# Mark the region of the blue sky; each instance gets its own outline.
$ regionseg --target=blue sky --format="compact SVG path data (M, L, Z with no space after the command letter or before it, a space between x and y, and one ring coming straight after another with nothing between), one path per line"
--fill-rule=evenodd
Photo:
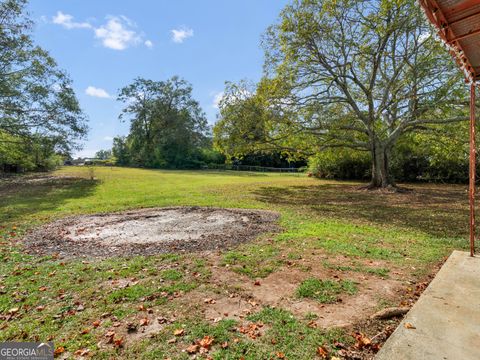
M214 104L223 90L225 81L237 81L244 78L258 81L262 73L263 52L260 46L261 35L269 25L275 22L282 8L287 4L287 0L80 0L31 0L28 9L32 18L36 21L34 36L38 44L50 52L60 66L69 73L81 105L88 117L91 130L83 150L75 155L92 157L97 150L110 148L114 136L128 134L128 124L119 122L118 117L122 107L115 99L118 89L128 84L137 76L157 80L166 79L174 75L179 75L192 83L194 96L200 103L210 123L214 123L217 111Z

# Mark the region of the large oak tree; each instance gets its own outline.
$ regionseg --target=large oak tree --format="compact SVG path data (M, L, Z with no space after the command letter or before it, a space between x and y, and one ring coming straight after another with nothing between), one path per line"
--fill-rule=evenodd
M303 152L309 154L336 147L348 148L370 152L372 161L372 187L387 187L395 184L389 172L389 159L396 143L404 134L420 131L441 131L443 124L465 120L465 106L459 100L466 95L461 75L439 41L433 37L422 12L414 0L296 0L282 11L279 22L269 28L263 41L266 52L265 76L248 99L233 100L246 92L244 86L229 85L216 130L218 143L229 149L238 149L238 144L247 144L248 135L238 136L243 130L255 130L251 143L256 142L257 147L267 149L276 147L290 153ZM228 137L233 134L237 141L227 145Z

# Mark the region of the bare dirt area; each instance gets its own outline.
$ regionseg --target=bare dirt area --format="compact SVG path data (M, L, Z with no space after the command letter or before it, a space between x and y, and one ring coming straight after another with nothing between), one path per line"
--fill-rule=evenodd
M62 176L42 174L36 174L32 175L15 175L0 177L0 191L7 191L20 190L26 187L39 186L56 186L67 185L76 182L85 180L84 178L71 176Z
M287 266L258 281L254 281L242 275L230 271L223 267L213 268L212 279L220 287L227 283L232 290L227 296L211 296L216 301L208 305L205 314L208 320L222 318L226 312L230 318L240 318L265 306L278 307L283 308L302 318L313 313L319 317L314 321L315 325L322 328L341 327L350 328L355 323L370 316L378 310L378 303L380 299L397 299L400 292L405 283L399 278L380 279L376 276L364 274L339 272L326 269L320 266L314 268L307 272L300 270L294 266ZM322 304L315 300L298 298L295 294L299 284L304 280L311 277L340 281L344 279L351 280L358 284L359 290L355 295L344 295L337 302L330 304ZM205 293L198 295L205 297Z
M146 255L173 252L188 252L224 249L253 239L262 233L278 230L277 221L279 216L276 212L252 210L193 207L170 207L145 209L114 213L74 216L56 221L31 231L24 237L23 242L28 252L38 254L57 254L63 257L100 257Z

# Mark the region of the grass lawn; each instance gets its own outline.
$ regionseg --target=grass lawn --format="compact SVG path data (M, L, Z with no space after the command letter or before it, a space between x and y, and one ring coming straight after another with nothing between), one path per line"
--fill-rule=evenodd
M52 175L74 177L41 181L0 181L0 341L54 341L58 357L87 356L95 358L188 359L194 354L200 358L227 359L306 359L321 358L319 347L324 347L331 355L342 354L339 342L348 345L355 342L351 334L362 320L383 307L408 302L416 291L415 285L428 277L452 250L466 248L468 210L466 187L457 185L407 185L414 191L403 194L361 191L356 183L317 180L303 176L282 174L188 171L166 171L120 168L94 168L95 180L90 181L88 168L66 167ZM147 257L66 260L54 256L36 257L25 254L17 240L26 231L36 225L69 215L115 211L145 207L179 206L188 205L266 209L280 212L281 233L260 236L257 240L228 251L190 254L163 254ZM355 320L347 327L341 327L347 318Z

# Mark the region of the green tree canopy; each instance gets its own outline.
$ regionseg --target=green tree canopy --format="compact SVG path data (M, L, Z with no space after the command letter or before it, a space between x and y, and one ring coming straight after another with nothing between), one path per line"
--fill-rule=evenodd
M128 159L130 164L151 167L190 167L195 160L201 147L205 145L208 131L207 120L198 102L192 98L192 87L188 82L175 76L165 81L155 81L138 78L131 84L121 89L118 99L126 105L119 119L130 121L130 133L126 139L116 138L114 145L114 155L119 159ZM126 146L129 150L129 154L120 154Z
M34 44L30 34L32 22L25 14L26 0L5 0L0 2L0 133L4 134L0 141L11 141L34 142L41 138L49 141L57 151L68 152L73 148L80 147L76 141L85 137L88 130L85 119L71 85L71 81L63 71L59 70L53 58L44 50Z
M370 153L372 161L372 187L385 187L393 184L389 161L394 146L405 134L431 130L440 131L443 125L468 119L465 115L466 107L460 101L466 93L461 80L462 76L440 42L430 35L430 30L419 7L414 0L296 0L282 11L279 22L268 29L263 42L266 54L265 76L248 100L224 102L216 134L220 135L216 141L225 145L230 137L229 151L243 151L236 144L236 139L248 137L249 125L262 130L261 146L277 147L291 153L300 152L311 154L327 148L349 148ZM250 113L239 118L238 112Z

